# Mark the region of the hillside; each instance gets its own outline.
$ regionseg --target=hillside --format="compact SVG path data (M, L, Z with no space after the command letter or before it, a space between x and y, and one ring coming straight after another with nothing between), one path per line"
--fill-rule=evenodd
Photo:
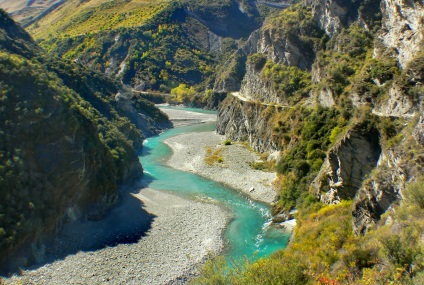
M94 33L104 30L116 29L122 27L129 27L139 26L159 12L168 5L166 1L143 0L123 1L103 1L99 0L91 1L69 0L32 25L28 27L28 31L32 34L34 38L65 37L81 35L81 34Z
M67 0L49 0L45 1L27 0L16 0L12 1L8 0L0 0L0 8L4 9L12 17L17 21L21 23L24 27L31 24L49 13L66 1Z
M284 221L296 218L297 226L289 246L267 258L227 267L224 258L218 257L207 262L197 284L424 284L424 174L424 45L424 8L420 1L394 0L307 0L290 2L268 1L222 0L211 3L207 1L78 1L70 0L27 28L40 46L4 15L0 43L5 50L2 56L2 81L4 110L1 114L4 145L2 181L6 199L0 211L7 211L0 218L0 234L6 237L2 245L6 252L44 231L52 231L67 209L77 206L84 217L98 217L116 198L116 186L137 176L141 169L134 152L142 137L140 131L156 133L155 119L167 124L166 117L143 99L132 94L128 90L151 90L172 93L177 101L192 105L196 100L211 107L218 105L217 133L225 136L229 145L233 141L247 144L264 159L251 164L251 168L275 170L278 178L274 183L278 194L272 206L273 225L284 228ZM36 206L51 202L39 194L40 200L26 200L5 191L18 183L23 196L43 188L52 190L60 179L81 181L85 186L83 194L64 199L62 195L52 212L56 218L40 222L26 219ZM39 152L48 153L58 148L57 165L50 166ZM87 158L89 162L88 177L75 177ZM78 152L77 165L64 163L69 152ZM88 208L88 203L99 199L107 202ZM30 136L32 141L19 139L15 134ZM39 150L41 143L56 146ZM59 179L57 171L70 174ZM139 115L141 108L151 119ZM39 96L45 94L60 94L48 97ZM70 151L64 148L72 142Z
M71 64L46 56L26 32L12 21L4 11L0 9L0 60L1 118L0 190L2 197L0 204L0 271L15 270L16 266L29 265L43 257L43 241L56 233L64 221L78 219L87 220L100 218L118 199L118 185L130 183L142 175L142 168L135 150L140 147L144 136L159 132L162 127L170 127L167 117L151 104L125 91L121 85L105 76L76 64ZM132 106L131 99L137 99L137 106Z
M64 3L27 27L29 32L48 53L71 61L75 61L113 77L138 90L154 90L168 93L174 88L182 84L195 88L197 94L204 94L205 89L211 89L216 65L233 52L239 42L245 40L251 32L259 27L267 14L280 10L251 1L239 0L226 0L210 3L199 1L152 1L146 0L120 1L87 1L71 0Z
M260 29L252 33L247 41L223 64L214 84L215 91L232 93L219 105L217 131L231 140L248 142L253 149L268 155L270 159L278 157L274 165L279 177L276 184L280 193L274 207L274 220L276 224L291 218L293 210L297 210L296 218L299 225L287 250L267 259L250 264L229 274L223 274L227 269L219 259L206 265L200 284L240 284L386 284L422 284L422 234L423 206L420 202L424 194L423 181L423 141L422 34L424 27L420 20L424 12L420 3L401 1L330 1L310 0L296 4L276 15L269 16ZM270 162L263 162L258 167L265 167Z

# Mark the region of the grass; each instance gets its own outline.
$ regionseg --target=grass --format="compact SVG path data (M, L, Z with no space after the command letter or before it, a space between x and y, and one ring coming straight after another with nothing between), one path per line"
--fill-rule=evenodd
M214 151L211 147L207 147L206 150L205 162L209 165L213 165L216 163L223 163L224 161L223 157L222 156L222 148L219 148L215 150Z
M167 6L167 2L162 0L134 0L129 2L124 0L110 1L93 0L82 3L78 0L72 0L67 3L32 25L27 28L35 39L44 39L54 37L65 37L74 36L123 27L133 27L142 25L147 20L151 18Z

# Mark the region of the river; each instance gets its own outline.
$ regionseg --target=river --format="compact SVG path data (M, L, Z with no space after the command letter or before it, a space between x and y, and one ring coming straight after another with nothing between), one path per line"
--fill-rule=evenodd
M167 166L166 162L173 151L162 141L177 135L192 132L201 132L214 130L215 123L201 124L175 128L167 131L156 137L150 138L146 141L140 159L145 171L144 181L148 184L150 188L167 191L185 198L207 201L217 203L228 211L232 218L225 231L225 249L224 253L228 260L237 261L245 257L252 259L268 256L273 252L286 247L289 237L287 233L270 225L271 217L269 205L255 201L237 191L222 184L206 179L195 174L174 169ZM205 112L200 110L190 109L190 111Z
M252 260L269 255L276 250L284 248L287 244L289 237L287 233L270 225L270 205L253 200L237 191L224 185L201 177L190 172L179 171L165 165L173 151L163 141L168 138L185 133L210 131L215 128L215 123L205 123L171 129L158 136L147 139L140 156L145 172L142 182L145 187L131 187L122 189L121 202L102 219L97 221L77 221L64 225L54 242L45 248L47 259L32 268L20 272L10 278L5 279L6 284L45 284L49 285L64 284L184 284L197 272L196 267L207 255L207 250L218 251L224 241L224 253L228 261L239 261L246 257ZM226 220L230 220L226 226L221 240L217 237L224 227ZM188 119L197 115L189 112ZM224 218L227 212L231 219ZM200 122L200 118L195 118L195 122ZM212 121L216 117L208 116Z

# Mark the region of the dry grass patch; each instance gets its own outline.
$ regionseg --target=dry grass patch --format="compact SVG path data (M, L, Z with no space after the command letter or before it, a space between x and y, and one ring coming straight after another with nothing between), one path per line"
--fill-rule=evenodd
M222 156L222 148L213 149L210 147L206 147L206 151L205 162L209 165L213 165L216 163L223 163L224 161L223 157Z

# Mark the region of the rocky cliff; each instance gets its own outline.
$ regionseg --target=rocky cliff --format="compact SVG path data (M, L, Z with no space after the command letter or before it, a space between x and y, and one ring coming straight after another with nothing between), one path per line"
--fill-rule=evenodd
M281 159L277 167L281 167L281 201L294 199L301 189L308 189L324 203L333 204L348 199L353 199L353 229L356 234L363 234L399 201L408 181L414 181L424 166L421 161L422 124L420 120L413 128L405 127L418 117L423 108L421 40L423 25L419 20L424 10L419 2L393 1L305 1L302 8L296 5L267 20L262 28L254 32L238 53L240 60L246 62L246 69L238 68L241 73L227 72L214 86L222 91L231 91L240 86L240 97L228 97L218 112L218 132L237 140L249 141L256 151L280 151ZM307 113L322 107L330 113L338 110L337 126L327 117L318 122L306 122L289 111L293 108ZM260 102L289 105L287 109L282 108L278 113L266 112L267 117L262 114L269 106ZM278 211L288 212L293 204L288 202L278 202L277 207ZM228 67L233 70L241 63L233 58L228 61ZM313 136L308 133L314 127L319 127ZM236 83L243 71L244 77L240 84ZM290 133L289 128L293 128L297 121L299 127ZM269 128L269 130L255 129L251 126ZM311 140L303 146L301 140ZM289 74L290 81L286 81L285 74ZM260 117L250 117L251 112ZM255 99L257 108L253 109Z
M382 45L376 47L376 53L392 53L398 60L401 67L405 68L408 62L409 62L415 57L418 52L422 52L422 43L424 30L422 21L424 14L422 3L418 1L398 0L382 0L381 5L382 13L383 17L382 22L382 28L378 34L378 38Z
M380 7L380 1L368 1L364 0L356 1L330 0L332 1L318 0L307 0L303 3L307 6L311 7L313 16L315 21L319 26L323 30L329 35L334 35L351 24L356 22L357 23L368 30L375 29L375 26L379 24L381 18Z
M214 89L217 92L227 92L238 91L242 85L244 96L250 96L256 93L257 89L260 85L266 85L266 82L260 83L259 75L251 72L256 70L249 67L245 69L238 67L246 65L247 56L253 54L257 53L265 55L269 60L275 63L287 66L295 66L303 70L310 70L314 61L316 52L319 48L319 41L324 34L312 20L312 16L308 10L303 10L300 5L295 5L284 12L275 16L268 17L261 28L252 33L248 39L223 66L221 71L215 82ZM269 86L264 88L272 93ZM244 78L244 82L240 83L240 78ZM250 83L253 83L252 90L250 90Z
M364 180L377 165L381 152L381 147L379 143L379 134L378 130L374 129L363 131L359 126L355 126L331 149L327 156L320 171L311 186L316 192L322 202L329 204L336 204L343 200L353 199L358 191L361 187Z
M280 103L280 96L275 87L272 81L264 77L263 73L263 69L265 65L266 60L267 59L263 58L258 60L263 62L254 62L248 61L246 64L246 73L242 82L241 83L240 94L245 97L251 100L257 100L261 102L271 102Z
M276 143L273 139L272 132L273 123L272 116L275 111L275 106L265 106L258 103L242 101L232 95L228 95L226 99L221 103L218 112L217 132L220 134L225 135L232 140L248 142L254 150L262 152L274 152L278 149Z

